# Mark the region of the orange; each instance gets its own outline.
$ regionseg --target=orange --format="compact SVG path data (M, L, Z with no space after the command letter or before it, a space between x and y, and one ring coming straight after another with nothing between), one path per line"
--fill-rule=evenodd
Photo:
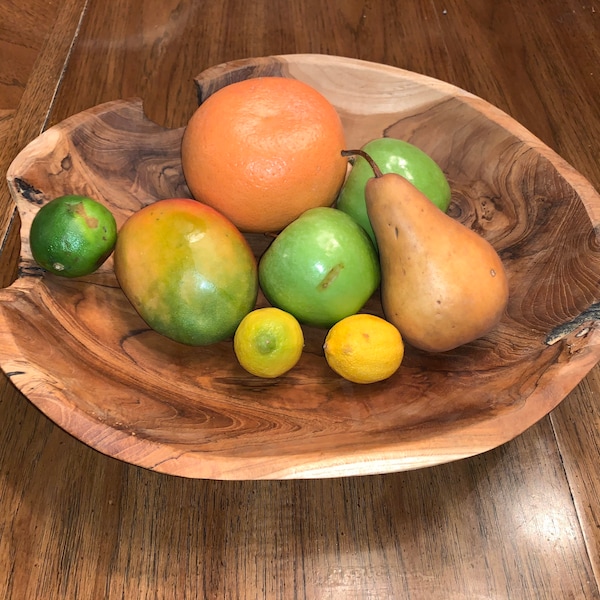
M189 120L182 140L182 165L187 184L194 198L209 205L229 218L243 232L278 232L309 208L333 205L346 175L347 159L340 155L346 143L341 120L333 105L316 89L298 80L281 77L260 77L237 82L220 89L203 102Z

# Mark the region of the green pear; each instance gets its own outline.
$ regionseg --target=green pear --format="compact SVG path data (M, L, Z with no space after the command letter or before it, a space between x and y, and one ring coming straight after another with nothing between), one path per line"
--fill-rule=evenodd
M360 149L366 153L375 161L382 173L396 173L403 176L422 192L439 208L446 213L451 200L451 189L444 173L437 163L426 153L416 146L404 140L384 137L371 140ZM359 155L356 158L337 200L337 208L345 212L355 219L366 231L376 246L375 235L367 213L365 195L366 183L373 173L368 161Z

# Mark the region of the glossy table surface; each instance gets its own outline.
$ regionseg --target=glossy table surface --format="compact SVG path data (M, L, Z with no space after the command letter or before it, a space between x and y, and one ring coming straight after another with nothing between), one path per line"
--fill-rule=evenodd
M596 367L554 411L517 438L485 454L436 467L397 474L318 480L232 482L175 478L135 467L97 453L57 427L19 394L4 375L0 375L0 597L14 599L114 598L165 599L229 598L370 599L600 598L600 414L600 367ZM3 175L17 153L43 130L73 114L111 99L141 97L148 117L168 127L183 127L197 103L191 79L208 66L239 58L290 53L334 54L384 63L439 78L480 96L508 113L558 153L600 190L600 2L565 0L454 0L288 1L127 0L9 0L0 4L0 164ZM0 184L0 283L6 287L14 279L19 252L18 219L5 182Z

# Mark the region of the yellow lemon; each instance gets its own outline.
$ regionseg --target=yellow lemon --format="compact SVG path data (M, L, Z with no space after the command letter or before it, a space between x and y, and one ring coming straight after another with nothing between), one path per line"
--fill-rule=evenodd
M323 347L328 364L335 372L351 382L364 384L377 382L388 378L400 367L404 354L404 346L402 338L396 327L382 318L368 314L354 314L339 321L329 330Z
M304 344L303 331L298 321L290 314L280 309L272 307L254 309L243 318L234 335L234 351L241 366L251 374L265 378L274 378L284 374L296 365L301 356Z

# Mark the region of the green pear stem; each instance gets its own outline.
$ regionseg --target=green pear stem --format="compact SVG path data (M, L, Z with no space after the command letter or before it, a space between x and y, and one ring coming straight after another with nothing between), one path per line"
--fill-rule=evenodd
M358 149L352 150L342 150L341 154L345 157L349 157L358 155L365 159L369 164L373 171L375 177L382 177L383 173L370 155L366 152L362 150Z

